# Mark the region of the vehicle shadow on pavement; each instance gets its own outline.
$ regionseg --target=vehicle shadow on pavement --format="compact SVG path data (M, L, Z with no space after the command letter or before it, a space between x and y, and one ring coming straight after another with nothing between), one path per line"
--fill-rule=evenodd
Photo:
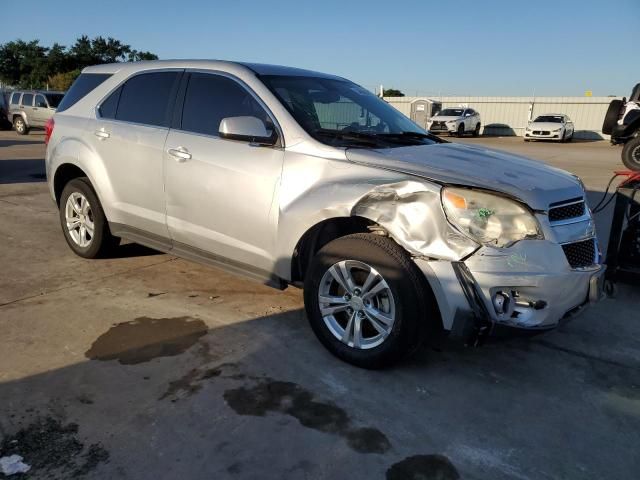
M14 139L16 140L10 139L8 140L4 139L0 139L0 148L5 147L17 146L22 145L28 145L41 144L44 142L41 140L24 140Z
M632 478L637 466L636 446L640 440L640 365L634 340L640 332L638 322L630 327L623 315L638 307L632 292L623 292L621 318L607 316L608 305L598 306L591 315L561 327L557 332L527 340L504 341L478 348L449 347L437 350L426 348L393 369L369 372L340 362L323 349L312 334L300 309L230 323L212 316L152 316L114 319L111 326L68 354L75 364L0 383L0 456L19 453L32 468L30 479L72 475L100 478L244 478L248 479L325 478L490 478L494 479L554 477L561 474L566 478ZM89 327L96 312L85 320ZM148 301L162 302L163 296Z
M25 183L46 182L46 169L44 159L17 159L15 160L0 160L0 184L10 184Z

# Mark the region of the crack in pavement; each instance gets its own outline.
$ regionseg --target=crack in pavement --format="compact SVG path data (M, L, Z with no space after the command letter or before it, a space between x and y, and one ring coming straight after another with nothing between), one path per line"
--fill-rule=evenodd
M636 365L627 365L618 361L600 357L566 347L560 346L546 340L538 340L531 343L539 345L546 348L558 351L581 358L592 361L600 362L609 365L621 368L630 369L635 369L640 368Z
M81 285L87 285L107 279L139 271L144 269L153 267L170 262L180 259L177 257L173 257L162 261L147 265L107 275L80 283L73 284L44 292L23 297L3 303L0 303L0 308L18 303L35 298L46 296L53 293L75 288Z

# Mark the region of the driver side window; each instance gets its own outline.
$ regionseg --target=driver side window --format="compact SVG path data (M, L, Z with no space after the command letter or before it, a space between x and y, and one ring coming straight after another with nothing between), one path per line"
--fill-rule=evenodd
M182 111L181 130L214 136L218 136L220 123L224 118L244 116L256 117L265 123L267 130L273 130L273 123L265 110L249 92L241 85L230 78L221 75L200 73L192 73L189 78Z

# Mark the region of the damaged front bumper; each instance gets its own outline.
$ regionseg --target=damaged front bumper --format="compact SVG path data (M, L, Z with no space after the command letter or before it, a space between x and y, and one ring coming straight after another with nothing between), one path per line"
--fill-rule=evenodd
M484 337L504 327L532 332L548 330L554 328L563 320L581 311L583 307L600 299L604 267L599 263L600 257L598 253L594 265L576 270L570 267L561 245L548 241L522 241L503 251L484 247L463 261L456 262L416 259L416 263L423 272L431 285L439 305L444 328L452 336L465 339L469 343L478 343Z

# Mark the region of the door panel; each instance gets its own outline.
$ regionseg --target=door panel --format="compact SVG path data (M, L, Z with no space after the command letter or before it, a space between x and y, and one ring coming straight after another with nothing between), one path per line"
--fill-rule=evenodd
M112 197L110 207L114 213L110 221L127 225L158 235L169 238L168 230L166 226L163 184L163 150L169 128L129 124L112 120L97 119L88 133L90 141L104 166L110 183ZM108 135L108 137L97 137L96 132L101 135Z
M284 152L278 148L252 146L248 143L174 130L170 130L165 150L181 147L191 155L190 159L179 159L165 152L167 224L173 241L197 248L224 258L270 272L276 260L273 256L278 211L277 202Z

